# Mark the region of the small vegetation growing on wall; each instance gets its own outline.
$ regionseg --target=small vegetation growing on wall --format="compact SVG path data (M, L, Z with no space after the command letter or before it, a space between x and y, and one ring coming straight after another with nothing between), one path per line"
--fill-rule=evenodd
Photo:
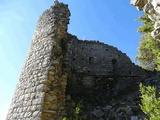
M61 120L86 120L87 119L87 115L83 114L82 111L83 106L82 101L82 99L77 105L74 112L73 116L69 117L65 117Z

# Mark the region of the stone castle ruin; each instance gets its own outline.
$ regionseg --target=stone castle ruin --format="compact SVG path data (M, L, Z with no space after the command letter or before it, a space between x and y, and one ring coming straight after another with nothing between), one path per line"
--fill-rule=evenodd
M146 71L141 68L133 63L131 61L126 55L120 51L115 47L96 41L80 40L75 36L67 33L67 25L69 24L69 20L70 12L67 5L55 1L54 5L52 6L41 15L38 21L36 29L27 55L26 60L19 79L8 113L6 120L62 120L62 118L68 114L67 106L71 100L77 102L82 99L90 106L98 104L102 104L108 99L116 96L126 90L129 90L132 85L137 83L134 81L145 78L147 75Z

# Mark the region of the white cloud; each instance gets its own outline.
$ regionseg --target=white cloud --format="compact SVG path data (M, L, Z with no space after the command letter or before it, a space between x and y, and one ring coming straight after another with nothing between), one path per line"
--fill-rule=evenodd
M18 20L19 21L24 21L24 18L20 15L14 12L13 12L12 16L13 18Z
M4 31L0 26L0 36L3 36L4 35Z
M6 102L0 105L0 112L1 120L6 120L6 118L8 111L10 103L11 102Z
M86 40L85 37L86 36L83 36L83 40Z
M0 58L0 64L2 64L2 63L6 57L4 52L3 47L4 46L0 45L0 56L1 60ZM0 36L3 35L3 31L2 33L0 28Z
M24 21L25 20L23 16L22 18L22 14L19 14L18 12L11 10L8 10L0 12L0 16L2 19L0 20L4 22L9 21L13 21L13 19L19 21Z
M6 116L8 112L9 106L10 106L13 95L15 88L16 84L11 81L11 77L8 76L7 78L3 77L0 74L0 120L5 120ZM11 70L13 75L13 77L12 75L13 78L16 73L14 69L7 60L6 57L5 53L3 49L3 46L0 45L0 65L1 67L4 63L7 67L5 67ZM3 71L1 70L8 72L3 68L1 68L0 71Z
M5 120L6 116L8 112L9 107L11 103L12 94L11 89L12 91L12 86L9 84L4 80L0 78L0 112L1 120Z
M7 35L6 34L7 29L6 28L4 24L3 26L3 21L1 22L0 20L0 37L3 36Z

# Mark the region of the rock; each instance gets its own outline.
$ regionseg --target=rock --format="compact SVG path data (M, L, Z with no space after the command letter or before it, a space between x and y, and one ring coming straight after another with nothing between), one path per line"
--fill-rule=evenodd
M56 65L60 63L59 62L58 60L54 60L53 62L52 60L52 64Z
M101 110L99 109L95 109L90 113L92 114L98 118L102 117L104 114L105 113Z
M109 118L111 119L115 118L116 114L114 110L113 109L111 110L110 111L108 115Z
M32 116L35 117L40 117L41 112L40 111L36 111L34 112L33 112Z
M125 107L119 107L116 112L116 113L121 112L127 113L125 112L127 112L127 108Z
M133 115L133 112L131 110L127 110L126 114L129 115Z
M66 100L69 100L67 101L71 100L71 96L69 95L67 95L66 98Z
M148 0L131 0L130 3L132 5L136 6L138 10L142 10L144 6L147 1Z
M103 118L99 118L99 120L105 120Z
M51 96L47 96L45 99L46 102L50 102L54 100L54 95L53 97Z
M154 28L155 28L152 32L152 34L151 34L154 39L155 37L155 39L160 41L160 34L159 36L160 31L159 26L160 28L160 24L156 24L159 23L160 23L160 5L159 7L160 3L160 0L131 0L130 3L131 4L137 7L138 9L139 10L143 10L147 15L148 13L148 17L155 23Z
M36 89L37 92L44 92L45 88L45 85L43 84L41 84L37 86Z
M50 109L55 110L58 108L56 104L52 104L50 107Z
M138 120L137 116L131 116L131 120Z
M105 112L107 112L112 109L112 106L107 106L101 109Z
M115 115L119 118L121 118L123 116L123 112L121 112Z
M62 48L60 47L56 47L54 50L54 54L57 58L58 57L62 55Z
M140 0L131 0L130 3L132 5L137 6L140 2Z
M160 33L159 35L160 31L160 26L158 26L155 30L151 32L151 35L156 39L160 40Z

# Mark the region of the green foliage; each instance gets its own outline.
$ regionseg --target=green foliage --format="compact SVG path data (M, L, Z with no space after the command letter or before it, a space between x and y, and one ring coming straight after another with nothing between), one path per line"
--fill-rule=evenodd
M160 68L160 53L158 53L157 58L157 68L156 68L159 72Z
M143 34L145 34L149 32L149 33L153 31L154 29L153 25L154 27L154 23L149 19L147 14L145 14L137 19L139 20L137 21L142 22L142 25L137 31Z
M149 116L150 120L160 120L160 97L158 98L156 98L156 92L155 88L151 86L147 86L147 87L142 85L142 83L140 83L140 91L142 95L140 96L141 98L141 102L140 107L143 112Z
M158 41L154 39L153 38L150 33L151 33L151 31L155 28L153 27L154 23L149 19L147 14L142 15L144 16L139 17L138 21L141 22L142 22L142 26L138 29L138 33L139 32L145 35L141 37L140 45L139 43L138 50L139 54L136 56L136 60L139 60L140 64L143 68L148 70L152 70L157 69L155 70L160 70L160 63L159 61L160 57L158 57L160 52L159 41Z
M138 48L139 54L140 55L136 56L136 60L139 60L140 64L144 69L151 70L157 69L158 71L159 67L159 59L158 55L160 52L159 41L155 40L151 37L150 33L147 33L145 36L141 37L141 40Z
M74 115L70 117L65 117L61 120L86 120L87 119L87 115L84 115L82 112L83 105L82 104L82 99L77 105L74 112Z

